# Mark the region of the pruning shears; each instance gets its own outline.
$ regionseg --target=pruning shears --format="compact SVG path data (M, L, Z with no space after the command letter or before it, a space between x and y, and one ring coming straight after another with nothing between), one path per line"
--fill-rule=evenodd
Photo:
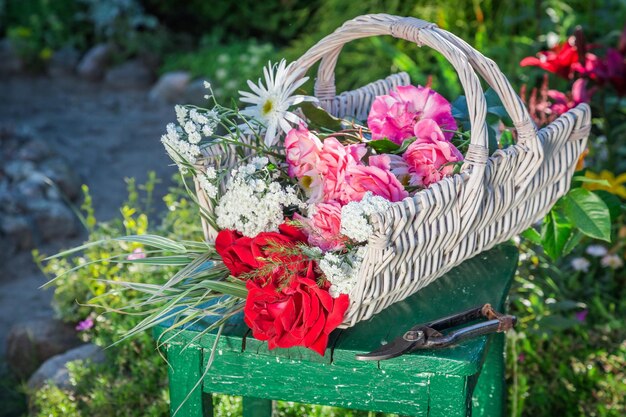
M356 360L373 360L377 361L390 359L418 350L445 348L467 339L496 332L504 332L514 327L517 321L516 316L506 315L495 311L489 303L484 305L427 323L414 326L407 331L401 336L369 353L356 355ZM481 319L487 320L475 323L447 333L442 333L448 329L475 321Z

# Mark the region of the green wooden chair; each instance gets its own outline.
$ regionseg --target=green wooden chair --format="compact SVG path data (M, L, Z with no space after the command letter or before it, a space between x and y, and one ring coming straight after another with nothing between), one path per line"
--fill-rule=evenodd
M240 319L225 328L216 346L212 365L206 373L205 368L215 342L215 333L197 337L201 325L180 332L166 344L169 367L171 413L183 417L200 417L212 415L211 392L244 396L244 416L270 416L272 400L284 400L414 416L502 416L504 411L504 334L496 334L475 338L446 349L416 352L381 362L357 361L354 354L366 353L399 336L415 324L422 323L486 303L501 311L517 266L518 250L510 245L500 245L465 262L410 298L391 306L371 319L346 330L334 331L324 358L304 348L268 350L266 344L246 336L247 329ZM157 327L155 337L162 335L166 327Z

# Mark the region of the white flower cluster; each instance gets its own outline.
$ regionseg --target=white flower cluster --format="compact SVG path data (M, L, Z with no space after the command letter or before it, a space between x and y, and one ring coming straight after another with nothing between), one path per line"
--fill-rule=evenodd
M233 229L249 237L253 237L262 232L277 231L279 225L284 222L284 208L291 206L305 207L304 203L298 198L294 187L283 187L280 183L273 181L267 166L269 161L264 157L253 158L249 164L232 171L229 183L215 210L218 226L223 229Z
M218 188L215 184L215 180L217 179L217 173L214 167L208 167L204 173L199 173L197 177L198 183L200 186L206 193L209 198L216 198L218 193Z
M214 110L201 111L197 109L189 109L183 106L177 105L175 108L177 120L187 135L188 141L193 144L198 144L201 140L203 135L206 137L212 137L219 122L219 114Z
M164 145L169 155L179 167L184 174L186 171L185 164L195 164L200 153L200 148L198 145L203 136L208 137L212 136L219 122L219 114L214 110L207 110L189 109L183 106L178 105L174 107L179 127L172 123L167 124L167 133L161 137L161 141Z
M360 247L355 251L345 254L339 254L327 252L318 263L320 268L330 283L329 293L333 298L337 298L341 294L349 294L356 283L357 277L366 249L365 247Z
M195 164L200 153L200 149L198 145L189 143L189 142L183 139L183 132L181 128L176 126L172 123L167 124L167 133L161 137L161 141L165 147L167 152L174 162L178 165L180 170L184 173L186 172L185 163L190 164Z
M371 192L367 192L360 202L350 202L341 208L341 233L346 236L358 242L366 242L375 231L370 223L370 216L377 213L382 213L386 211L391 207L392 203L384 198L379 196L374 196Z

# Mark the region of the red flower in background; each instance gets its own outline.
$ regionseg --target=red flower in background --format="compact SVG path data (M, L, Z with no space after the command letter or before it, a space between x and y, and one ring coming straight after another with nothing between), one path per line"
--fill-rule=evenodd
M589 102L595 89L587 90L586 87L587 80L583 79L579 79L573 83L571 93L565 94L557 90L548 90L547 94L552 101L549 107L553 114L558 116L577 106L578 104Z
M597 88L587 90L586 85L588 80L580 79L574 82L570 93L565 94L557 90L549 89L548 84L548 75L545 73L541 88L533 88L529 96L527 93L527 88L523 84L520 94L522 101L527 105L531 117L536 124L541 127L550 123L563 113L583 102L589 102L590 98Z
M612 85L620 96L626 95L626 55L618 50L617 49L609 48L604 59L599 64L595 70L595 78L591 78L598 81L599 84L606 83Z
M578 77L585 77L600 85L611 85L620 96L626 95L626 25L622 32L617 48L607 48L603 58L587 51L601 49L602 45L587 45L581 29L577 29L575 36L570 37L567 41L560 44L548 51L539 52L536 57L527 57L520 62L520 66L536 66L567 79ZM586 51L581 57L580 51Z
M297 346L303 346L313 350L323 356L327 346L329 334L343 321L343 317L349 305L348 295L343 294L336 298L331 298L327 286L320 288L314 278L312 266L307 272L306 277L299 277L293 280L287 287L280 290L272 283L261 285L252 279L247 282L248 295L244 309L244 319L246 323L252 330L254 337L259 340L267 341L269 350L277 347L286 348Z
M521 66L537 66L549 72L554 73L564 78L569 79L573 76L574 66L579 63L579 56L578 51L575 45L574 37L570 37L567 41L560 44L547 51L542 51L538 53L536 57L525 57L520 63Z

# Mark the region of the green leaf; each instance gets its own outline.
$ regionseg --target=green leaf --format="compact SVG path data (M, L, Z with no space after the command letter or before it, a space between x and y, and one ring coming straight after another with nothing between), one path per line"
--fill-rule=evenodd
M622 205L620 199L615 195L608 191L604 190L596 190L592 192L600 197L608 207L610 215L612 221L618 218L622 212Z
M114 240L118 241L122 241L138 243L148 246L155 247L160 249L167 250L174 252L178 252L185 253L187 248L183 245L173 240L156 235L131 235L115 238Z
M305 116L315 128L336 131L342 131L341 120L332 116L323 109L309 102L303 102L300 106Z
M531 227L520 234L520 236L535 244L540 245L542 244L541 240L541 236L537 230Z
M580 242L584 236L579 230L575 229L572 233L566 244L563 249L563 256L569 254Z
M563 208L567 216L578 229L587 236L609 242L610 240L610 212L605 202L597 195L588 190L581 188L577 188L570 191L563 199Z
M163 266L175 266L186 265L190 263L194 258L188 256L182 255L175 255L171 256L159 256L142 258L129 260L128 259L122 260L117 261L121 263L143 264Z
M573 183L574 182L583 183L595 184L603 186L610 187L610 183L607 180L603 179L594 179L587 177L583 175L577 175L572 178Z
M516 144L512 134L511 130L505 129L502 133L500 137L499 145L501 149L505 149L512 145Z
M464 128L469 128L469 112L466 97L461 94L451 105L451 109L453 118L461 122ZM462 123L467 122L467 126Z
M507 112L500 98L495 91L490 87L484 94L487 104L487 113L497 116L500 120L506 121L509 117Z
M555 314L544 317L538 321L538 325L543 329L549 329L561 331L580 325L579 321L575 319L562 316Z
M416 137L412 137L404 140L399 148L394 152L392 153L396 154L400 154L399 155L403 154L410 145L418 139Z
M587 308L587 304L574 300L564 299L547 305L550 310L555 313L558 312L565 312L573 310L577 310Z
M549 257L555 260L561 256L572 232L572 226L555 208L548 213L549 214L545 217L542 229L542 245L545 252Z
M385 138L386 139L374 140L367 142L367 145L379 154L394 153L400 149L400 145L397 144Z

